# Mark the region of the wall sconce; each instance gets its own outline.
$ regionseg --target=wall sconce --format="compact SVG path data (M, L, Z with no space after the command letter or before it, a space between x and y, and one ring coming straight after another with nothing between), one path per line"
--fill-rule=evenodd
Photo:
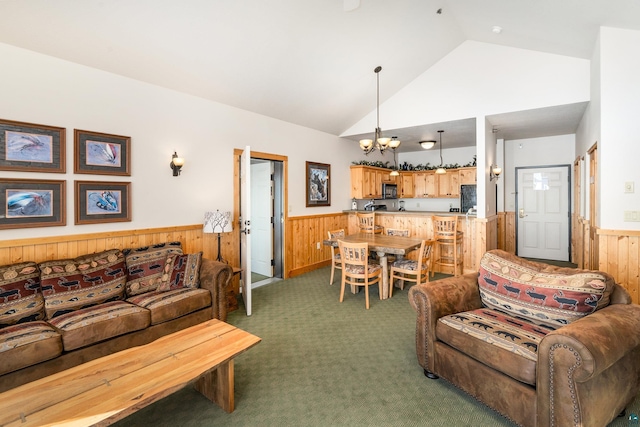
M498 179L502 172L502 168L497 166L498 165L491 165L490 170L490 180L493 181Z
M183 166L185 161L184 158L178 157L177 153L174 151L171 162L170 161L170 166L173 171L173 176L179 176L181 171L182 166Z

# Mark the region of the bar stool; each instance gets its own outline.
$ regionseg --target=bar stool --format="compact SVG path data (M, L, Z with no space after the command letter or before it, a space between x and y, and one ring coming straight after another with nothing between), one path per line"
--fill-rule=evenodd
M458 216L432 216L433 229L436 251L436 255L431 265L431 275L434 276L434 269L435 265L447 267L452 267L454 276L458 276L458 266L460 266L460 275L463 271L463 232L458 230Z
M383 232L383 227L375 224L375 212L367 213L363 213L357 212L356 215L359 232L364 233L379 234Z

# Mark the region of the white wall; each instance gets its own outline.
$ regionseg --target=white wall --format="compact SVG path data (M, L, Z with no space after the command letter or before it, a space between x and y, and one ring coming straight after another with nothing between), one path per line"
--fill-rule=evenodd
M599 226L603 229L615 229L640 230L640 222L625 222L623 214L625 210L640 211L640 168L638 164L640 157L640 146L638 139L640 132L640 121L638 117L640 110L640 31L602 27L600 34L600 67L601 77L600 81L601 101L601 141L598 145L599 163L598 162L600 188L599 195ZM624 193L625 182L635 183L635 194Z
M349 164L362 155L356 144L349 144L337 137L206 100L0 43L0 57L4 58L0 72L0 117L9 120L66 127L66 174L12 172L2 171L0 176L7 178L67 180L67 227L30 228L0 231L0 240L10 239L202 223L204 211L211 209L231 210L233 195L233 149L250 145L252 150L288 156L289 162L289 216L334 212L350 208ZM73 180L132 181L132 222L74 226ZM128 177L73 174L73 129L79 129L131 136L132 175ZM305 208L305 160L330 164L332 177L332 207ZM173 150L186 159L181 177L172 177L169 164Z
M380 106L380 114L384 119L384 129L392 129L414 126L523 110L589 101L589 60L550 54L473 41L466 41ZM345 132L343 136L353 135L370 132L375 120L375 109L372 112Z
M515 170L517 167L534 166L550 166L572 164L575 158L575 136L574 134L549 137L514 140L505 140L504 145L504 152L505 164L503 168L503 175L500 179L504 181L504 191L505 199L504 201L505 211L515 211L516 193L516 175Z

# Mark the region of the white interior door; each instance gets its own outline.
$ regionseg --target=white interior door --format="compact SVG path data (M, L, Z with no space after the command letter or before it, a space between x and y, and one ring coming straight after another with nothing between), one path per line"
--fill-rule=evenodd
M569 184L569 175L570 165L533 168L517 168L517 238L518 256L525 257L563 261L569 261L569 217L569 205L570 201Z
M251 218L251 196L250 192L251 172L251 156L250 147L247 145L240 159L240 195L241 211L240 215L241 267L242 271L241 275L240 288L245 305L247 317L251 315Z
M272 162L264 160L254 160L251 166L251 225L252 229L251 256L251 266L253 272L269 277L273 277L273 268L272 264L273 256L273 222L272 224L273 210L272 169Z

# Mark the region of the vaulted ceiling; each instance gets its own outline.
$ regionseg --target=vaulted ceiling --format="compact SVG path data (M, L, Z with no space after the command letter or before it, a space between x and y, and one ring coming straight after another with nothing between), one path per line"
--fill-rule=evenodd
M635 0L547 0L525 1L502 0L103 0L0 0L0 42L5 43L190 94L339 136L375 108L375 66L382 65L380 96L381 103L420 75L466 39L583 58L591 58L600 25L640 30L640 3ZM575 106L567 113L575 116L582 106ZM494 25L502 28L500 35L491 31ZM496 117L507 125L510 117Z

